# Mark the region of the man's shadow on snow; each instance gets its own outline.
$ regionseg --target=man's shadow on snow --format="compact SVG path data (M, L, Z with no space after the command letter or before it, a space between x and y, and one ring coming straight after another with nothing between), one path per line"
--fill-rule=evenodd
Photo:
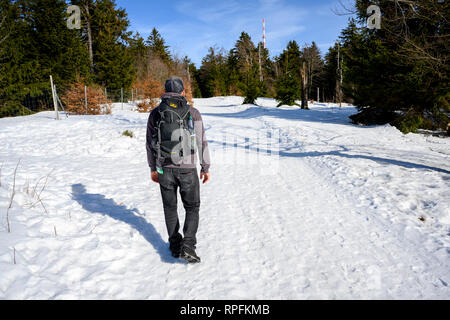
M125 206L119 205L112 199L107 199L104 195L98 194L90 194L86 192L86 187L82 184L74 184L72 187L72 199L78 202L82 207L84 209L92 213L96 213L108 216L116 220L127 223L141 234L155 249L160 256L162 261L168 263L184 263L184 262L171 256L169 249L169 244L163 240L152 224L148 222L142 217L137 209L127 209Z

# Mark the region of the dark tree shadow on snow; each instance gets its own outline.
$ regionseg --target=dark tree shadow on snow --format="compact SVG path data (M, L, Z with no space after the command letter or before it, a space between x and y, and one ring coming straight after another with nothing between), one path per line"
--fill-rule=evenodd
M338 150L326 152L291 152L291 149L298 149L296 148L285 148L277 150L271 150L258 146L238 145L221 141L209 140L208 143L218 145L223 148L236 148L248 150L268 155L284 157L304 158L309 157L314 157L335 156L352 159L366 159L381 163L403 167L408 169L412 168L417 169L421 169L434 171L446 174L450 174L450 171L442 168L400 160L384 158L369 155L355 154L351 154L345 153L346 151L351 152L344 147L341 146L342 150Z
M327 107L320 110L308 110L294 109L290 110L278 109L270 107L257 107L255 106L239 112L231 113L203 113L204 116L230 118L251 119L260 117L262 112L266 116L283 119L303 121L304 122L316 122L353 126L360 127L351 123L348 117L356 112L354 108L341 109L334 107ZM338 150L326 152L291 152L293 148L285 148L278 150L269 150L257 145L248 145L244 146L221 141L209 140L209 143L218 145L224 148L240 148L273 155L278 155L282 157L295 157L299 158L306 157L314 157L335 156L352 159L366 159L381 163L398 166L409 169L409 168L429 170L446 174L450 174L450 171L442 168L400 160L378 157L370 155L356 154L345 153L351 151L341 146L342 150Z
M350 108L341 109L333 107L324 107L319 110L312 109L308 110L299 109L292 109L288 110L261 106L254 106L244 110L231 113L202 113L202 116L245 119L251 119L261 117L262 114L268 117L290 120L294 120L306 122L337 124L341 125L358 126L352 123L348 117L356 113L356 109ZM232 106L221 106L217 108L227 108Z
M112 199L107 199L104 195L98 194L90 194L86 192L86 187L82 184L74 184L72 187L72 199L76 201L86 210L92 213L100 214L108 216L114 219L128 224L140 233L155 249L160 256L162 261L168 263L184 263L183 261L172 257L169 250L169 244L163 240L161 236L157 231L152 224L147 221L140 215L137 209L128 209L124 206L119 205Z

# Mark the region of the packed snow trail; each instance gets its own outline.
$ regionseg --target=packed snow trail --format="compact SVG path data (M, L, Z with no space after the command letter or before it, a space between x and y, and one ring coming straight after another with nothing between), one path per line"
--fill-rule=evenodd
M150 182L145 152L145 132L147 115L124 110L117 104L111 116L73 117L57 122L51 119L52 113L43 113L26 118L0 119L0 160L3 164L0 192L0 298L16 299L299 299L450 298L449 224L450 146L448 139L402 134L390 126L364 128L348 124L348 118L355 108L315 104L309 112L290 107L275 108L276 102L269 99L258 99L259 107L241 104L243 99L236 97L196 99L195 105L203 115L212 154L211 183L203 187L197 250L202 259L201 265L189 265L170 256L158 185ZM12 172L19 158L21 163L17 177L18 194L10 211L12 233L6 231L5 214L11 192ZM34 205L29 190L48 174L50 179L42 194L43 205ZM126 130L133 131L135 138L124 137L120 134ZM182 205L179 200L180 221L184 220Z

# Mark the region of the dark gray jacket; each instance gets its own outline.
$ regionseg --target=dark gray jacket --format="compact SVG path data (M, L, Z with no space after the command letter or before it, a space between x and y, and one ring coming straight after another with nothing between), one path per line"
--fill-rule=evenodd
M197 109L190 107L190 113L193 118L196 135L197 153L200 160L201 171L206 173L209 172L210 164L210 158L207 139L206 140L205 131L201 115ZM157 134L156 123L159 117L158 108L157 106L150 114L147 126L147 140L146 144L148 163L152 171L156 171L156 160L151 147L152 140ZM185 157L180 165L167 165L166 168L196 168L197 160L196 154ZM165 93L160 99L179 99L184 101L182 102L187 104L186 98L181 95L173 93Z

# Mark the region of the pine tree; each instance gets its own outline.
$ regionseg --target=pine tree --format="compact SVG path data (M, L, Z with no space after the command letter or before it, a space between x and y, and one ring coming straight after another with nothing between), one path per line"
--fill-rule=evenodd
M23 106L25 97L39 96L49 91L49 76L53 75L56 84L61 85L75 80L77 76L83 76L87 74L87 52L80 40L80 33L75 30L69 30L66 23L67 15L66 11L67 5L64 0L20 0L15 2L1 1L2 14L7 12L8 37L3 39L1 48L2 58L0 77L0 104L14 106Z
M135 76L134 72L132 55L128 49L131 36L131 32L128 31L129 23L125 9L117 8L114 0L96 0L92 18L94 65L95 78L97 83L113 90L117 90L123 88L126 90L130 88Z
M357 20L351 21L349 25L342 33L345 59L349 62L344 65L344 88L347 95L352 97L360 110L360 114L352 118L355 122L366 123L382 123L391 122L404 132L414 131L420 128L430 129L445 128L449 120L450 104L450 95L448 89L450 85L450 50L448 44L450 5L448 1L420 1L396 2L394 6L391 1L383 0L376 2L383 14L381 29L370 30L364 27L367 18L366 9L371 2L365 0L356 0Z
M90 70L92 74L94 70L94 58L93 43L92 18L94 10L96 5L95 0L72 0L72 4L80 7L81 11L82 29L82 33L84 38L87 45L89 57Z
M160 34L156 28L153 28L153 29L146 42L146 44L152 53L160 58L167 64L169 64L171 59L171 56L169 52L169 48L165 43L165 41Z
M76 77L87 73L86 58L86 51L81 42L79 32L75 30L69 30L67 27L67 4L62 0L29 0L23 2L28 8L30 14L25 17L31 31L31 47L27 49L27 54L32 54L37 61L39 61L41 78L35 77L43 82L47 83L49 75L52 74L56 83L71 81L75 81Z
M288 73L283 73L277 81L275 85L276 93L276 99L279 103L277 107L279 107L282 105L287 105L291 106L295 105L300 106L296 101L301 97L301 89L298 78L293 75L294 74Z
M330 47L325 57L325 63L323 71L322 82L321 86L323 91L323 96L325 99L325 101L334 101L335 97L336 81L338 80L337 75L338 66L337 65L337 43L332 47Z
M12 23L11 18L11 10L12 4L3 0L1 1L0 2L0 60L4 52L4 46L1 45L7 40L10 35L11 31L11 28L10 24Z
M186 56L183 59L184 67L186 68L187 72L187 80L190 82L191 86L192 96L196 98L201 98L201 92L195 76L197 72L197 69L194 63Z
M240 85L244 97L244 104L255 104L256 100L261 93L262 84L259 77L259 71L257 50L249 35L243 31L235 46L238 65L241 80Z
M275 87L276 75L274 62L270 59L269 50L263 46L263 42L258 43L258 54L260 54L261 63L262 75L263 80L261 84L261 94L268 97L275 97Z
M241 77L239 69L239 64L238 57L236 53L236 48L232 48L229 52L226 61L226 68L227 74L226 72L227 94L230 95L242 95L241 89L239 84L241 80Z
M295 102L301 99L302 85L301 87L302 82L300 69L303 63L300 49L296 41L290 41L287 46L287 47L277 59L277 63L279 67L279 73L280 75L276 83L276 99L279 103L278 106L285 105L299 105Z
M129 41L129 51L133 58L133 63L137 79L144 79L147 75L149 61L148 56L148 49L145 44L145 40L141 37L139 33L136 33Z
M1 40L0 47L0 117L13 116L19 114L22 108L20 100L28 93L23 88L23 83L27 76L27 71L36 69L36 65L32 65L29 61L25 59L25 49L30 40L27 27L23 19L19 19L21 11L17 3L13 3L8 0L0 0L0 15L2 22L0 33Z
M317 46L314 40L310 46L305 46L302 51L303 58L306 63L306 75L308 79L307 82L308 84L306 88L307 96L311 98L315 96L315 91L317 87L320 87L321 78L323 70L324 64L321 55L320 51Z
M253 64L250 69L246 73L244 77L243 86L244 101L243 104L256 104L256 99L261 95L262 89L262 83L259 79L259 72L257 64Z
M203 97L208 97L226 95L227 90L226 77L226 58L223 49L219 49L212 47L210 47L206 56L202 60L202 64L198 72L196 79L200 89Z

